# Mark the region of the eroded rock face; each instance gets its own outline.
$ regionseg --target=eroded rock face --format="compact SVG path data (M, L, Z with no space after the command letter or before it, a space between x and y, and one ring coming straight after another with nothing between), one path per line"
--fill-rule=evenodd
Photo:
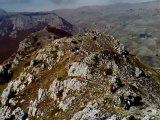
M75 98L76 97L72 97L68 98L60 102L59 107L61 109L64 111L66 111L69 106Z
M8 106L4 106L4 107L0 109L0 119L4 119L12 117L11 116L11 110Z
M13 106L14 106L19 102L17 101L12 98L9 100L9 103Z
M86 86L88 84L84 83L83 83L79 81L75 78L73 79L69 79L62 81L54 80L52 84L51 84L49 89L48 91L50 94L53 99L54 97L54 100L57 100L58 96L57 97L58 93L62 92L62 98L66 98L65 97L69 90L78 91L82 88Z
M135 69L135 74L137 78L141 76L143 72L137 67Z
M73 63L69 69L68 74L70 76L72 76L77 77L75 76L79 77L78 76L82 77L87 78L87 74L88 75L90 71L89 70L89 66L88 68L87 64L78 62L74 62L76 63Z
M37 108L37 103L38 105L37 100L34 101L30 101L30 104L28 114L31 116L36 116Z
M19 49L17 50L21 51L25 51L24 52L28 49L32 47L34 43L34 39L33 41L30 37L27 38L23 40L25 41L21 41L19 45Z
M13 116L14 114L15 119L18 120L22 120L27 118L27 114L19 107L17 107L12 113Z
M4 36L8 33L10 38L17 38L19 32L24 31L26 31L32 29L38 29L45 27L47 25L56 26L54 27L61 28L67 30L71 30L73 26L73 25L68 22L55 14L50 12L48 13L41 13L43 14L31 13L24 14L18 13L19 14L15 13L14 15L14 13L10 15L11 14L7 14L7 18L3 13L3 15L1 13L0 17L4 18L2 19L0 20L0 24L1 28L0 32L0 36ZM41 25L40 23L41 21ZM3 16L4 15L4 17Z
M43 100L47 94L47 90L43 89L40 88L38 91L38 100L39 102Z
M102 114L100 110L97 109L97 105L98 106L96 103L92 105L92 104L89 103L82 111L80 111L73 116L71 120L87 120L85 119L90 120L101 120L102 119L106 120L108 118L106 116Z
M58 63L60 59L64 54L64 52L62 51L58 51L57 53L58 59L57 57L57 61Z
M8 84L7 88L5 88L1 96L1 101L2 105L5 105L8 100L8 96L11 94L12 88L11 90L13 83L12 82Z
M26 87L28 85L32 82L33 78L34 77L30 74L28 74L24 72L25 73L21 73L21 75L20 75L18 80L14 80L10 81L7 87L6 87L2 93L1 97L1 101L2 105L5 105L7 101L13 97Z
M38 54L35 59L41 61L46 62L44 63L48 66L45 66L50 70L51 70L56 61L57 57L57 55L51 54L56 51L55 47L51 46L49 46L48 49L40 49L38 52Z

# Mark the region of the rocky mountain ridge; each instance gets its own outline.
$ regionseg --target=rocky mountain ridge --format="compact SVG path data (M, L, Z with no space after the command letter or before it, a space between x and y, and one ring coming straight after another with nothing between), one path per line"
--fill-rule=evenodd
M18 48L19 42L26 38L28 35L36 31L38 31L48 26L50 26L58 28L66 31L70 33L73 33L71 32L76 31L77 28L70 23L65 20L61 17L52 12L42 12L38 13L7 13L7 15L0 16L0 55L4 57L2 58L1 56L0 60L0 64L1 63L6 59L10 57Z
M160 73L150 67L143 64L136 56L129 54L129 52L125 50L123 45L119 41L114 39L113 36L108 35L94 31L81 35L69 36L61 38L53 37L53 34L46 32L46 29L33 34L27 38L27 40L21 42L20 47L16 54L10 59L6 63L10 64L13 75L12 80L7 85L5 89L1 91L2 94L0 99L1 101L0 118L15 119L19 120L24 119L37 119L60 120L64 119L69 120L119 120L141 119L146 120L153 119L157 120L160 119L160 106L159 102L160 98L159 95L160 91L159 87L160 85ZM41 47L37 48L36 44L31 44L35 41L35 37L42 42ZM52 37L48 41L48 34ZM5 65L1 67L3 72Z
M0 35L3 37L4 36L9 32L10 32L9 35L11 37L16 38L17 35L19 31L29 30L30 29L34 29L36 27L42 25L40 26L46 27L44 26L48 25L63 29L67 31L71 31L73 29L73 25L68 22L61 17L60 17L54 13L17 13L13 13L9 15L3 17L2 15L1 19L0 24L4 26L1 26L2 31ZM5 26L6 22L8 25ZM9 27L9 26L11 26L10 30Z
M159 40L160 36L159 35L160 5L160 1L151 1L149 2L140 3L134 4L117 4L105 6L88 6L76 9L55 10L54 12L68 21L73 24L80 26L84 29L89 30L95 29L102 32L108 33L112 35L117 39L118 39L123 43L127 50L136 55L147 64L153 67L157 67L160 66L160 59L159 55L160 51L159 45L160 47Z

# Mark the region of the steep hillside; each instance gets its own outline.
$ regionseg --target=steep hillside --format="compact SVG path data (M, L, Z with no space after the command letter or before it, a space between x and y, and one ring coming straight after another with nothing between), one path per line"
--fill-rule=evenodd
M83 7L78 9L72 10L61 10L53 11L58 15L62 16L71 23L74 24L81 26L82 28L87 30L92 29L96 29L102 32L109 33L113 35L123 43L130 52L137 55L146 63L154 67L160 67L160 55L159 57L160 49L160 37L159 33L160 8L160 1L152 1L150 2L134 4L120 4L105 6L99 6Z
M19 42L23 40L27 36L31 33L38 31L44 28L48 25L61 29L62 29L68 32L72 33L72 31L75 31L76 27L75 27L71 24L65 20L54 13L45 12L47 13L40 12L42 13L10 13L4 16L0 16L0 56L4 56L2 57L0 57L0 63L1 63L7 58L13 54L18 48Z
M21 42L18 52L10 59L10 63L2 66L0 68L1 81L5 80L2 74L8 67L13 73L12 80L7 84L6 88L2 91L1 100L1 105L0 114L1 118L13 119L17 119L19 120L28 118L31 119L64 120L62 119L71 120L124 120L145 119L147 120L152 119L156 120L160 119L160 103L159 105L160 97L160 73L142 63L136 56L129 54L120 43L111 36L94 31L80 35L71 36L68 33L67 37L56 39L57 35L51 36L49 41L45 30L33 34ZM43 44L37 46L37 39Z

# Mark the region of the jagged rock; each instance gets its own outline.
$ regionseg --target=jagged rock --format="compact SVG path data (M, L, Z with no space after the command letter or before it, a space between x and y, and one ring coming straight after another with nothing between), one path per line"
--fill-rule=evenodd
M141 76L142 72L138 67L135 67L135 74L137 78Z
M52 69L52 65L50 63L48 66L48 70L51 70Z
M26 87L22 84L21 86L21 81L19 80L15 80L17 81L11 81L8 85L6 89L4 89L4 91L2 93L1 97L1 101L2 105L5 105L6 103L9 99L9 97L13 96L20 91Z
M33 78L33 75L25 73L25 71L23 74L23 71L20 75L18 80L14 80L10 82L8 87L7 88L9 87L10 91L17 93L26 87L26 85L28 85L32 82ZM26 77L27 81L23 82L21 81L25 81L24 80Z
M41 66L41 70L44 70L45 66L45 64L42 64Z
M122 54L124 51L124 46L123 45L119 43L117 46L117 48L115 48L117 51L117 53Z
M34 67L35 61L33 60L31 60L30 65L30 67Z
M66 99L65 100L60 102L59 104L59 108L63 110L64 111L68 108L69 104L70 106L72 102L75 98L76 97L70 97Z
M75 114L74 115L71 120L102 120L103 118L103 120L107 119L107 117L101 113L101 111L97 109L97 104L91 105L92 104L88 104L83 110L78 112Z
M48 56L47 54L38 54L36 58L38 60L46 60Z
M73 77L78 76L82 77L87 78L87 74L88 75L90 71L89 70L89 66L88 68L87 64L78 62L74 62L70 67L68 73L69 76L75 76Z
M12 89L15 91L19 92L21 90L20 87L20 86L22 82L21 80L15 80L17 81L13 81L13 85Z
M35 41L30 38L32 37L27 37L27 38L20 42L18 51L22 51L25 52L30 48L33 46L34 42Z
M22 59L22 55L18 52L15 57L19 60L21 60Z
M17 52L12 62L11 68L13 68L17 66L20 62L21 58L22 60L22 56L19 51L18 54Z
M19 63L20 62L18 58L16 56L12 62L12 68L16 67Z
M12 113L13 116L14 114L15 120L23 120L27 118L27 114L19 107L17 107Z
M11 110L8 106L4 106L2 109L0 106L0 119L2 119L2 120L8 118L12 117L11 116ZM1 117L2 117L3 118L1 118Z
M44 99L47 94L47 90L43 89L40 88L38 91L38 102L42 101Z
M54 59L51 55L43 53L45 51L43 48L39 53L36 58L36 60L40 60L44 61L49 65L47 66L50 71L52 68L52 66ZM43 52L41 52L42 50Z
M1 101L2 105L5 105L9 98L7 97L11 96L9 97L13 96L20 91L26 87L22 84L21 85L21 80L15 80L17 81L12 81L8 84L7 89L6 87L2 93L1 97Z
M58 58L57 56L57 61L58 63L60 59L64 54L64 52L62 51L58 51L57 54Z
M69 90L78 91L83 87L84 87L88 84L84 83L83 83L79 81L75 78L73 79L69 79L62 81L54 80L52 84L51 84L48 92L49 92L52 98L54 98L54 100L57 100L57 94L62 91L63 91L62 96L62 98L65 98L63 95L67 96L65 95L67 94Z
M13 106L15 106L18 102L19 101L15 101L12 97L9 101L9 103Z
M30 74L27 74L26 78L27 76L27 81L28 85L34 80L34 76L33 75L29 73Z
M78 79L75 78L73 79L64 80L63 83L63 87L66 89L70 90L70 89L75 91L78 90L76 91L82 90L80 89L84 87L88 84L87 83L78 81Z
M111 64L113 70L113 74L116 75L117 75L118 71L119 73L118 69L119 71L118 66L115 61L112 61Z
M43 69L40 67L35 67L32 69L32 73L36 75L40 73Z
M59 92L60 91L64 90L63 89L63 83L57 80L54 80L52 84L51 84L48 92L50 93L52 98L54 98L55 101L57 99L57 95Z
M6 87L2 93L1 97L1 101L2 105L5 105L8 100L8 96L11 94L11 90L13 83L14 82L10 82L7 87L7 89Z
M46 59L46 63L50 64L51 63L55 60L51 57L49 57Z
M116 53L122 54L124 51L124 47L117 39L116 41L112 35L111 37L114 43L113 46L114 44L114 49L118 52Z
M116 115L112 115L112 116L106 119L107 120L120 120L120 118Z
M33 101L31 99L30 104L28 114L31 116L36 116L37 108L37 103L38 101L37 100Z

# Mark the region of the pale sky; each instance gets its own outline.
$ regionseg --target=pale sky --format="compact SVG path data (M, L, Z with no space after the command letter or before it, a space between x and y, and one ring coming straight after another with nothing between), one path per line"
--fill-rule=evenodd
M28 11L32 12L39 11L48 11L57 9L68 8L77 8L82 6L101 5L105 5L117 3L131 3L142 2L153 1L151 0L0 0L0 8L1 8L7 11L13 12L18 11L22 12L23 11Z

